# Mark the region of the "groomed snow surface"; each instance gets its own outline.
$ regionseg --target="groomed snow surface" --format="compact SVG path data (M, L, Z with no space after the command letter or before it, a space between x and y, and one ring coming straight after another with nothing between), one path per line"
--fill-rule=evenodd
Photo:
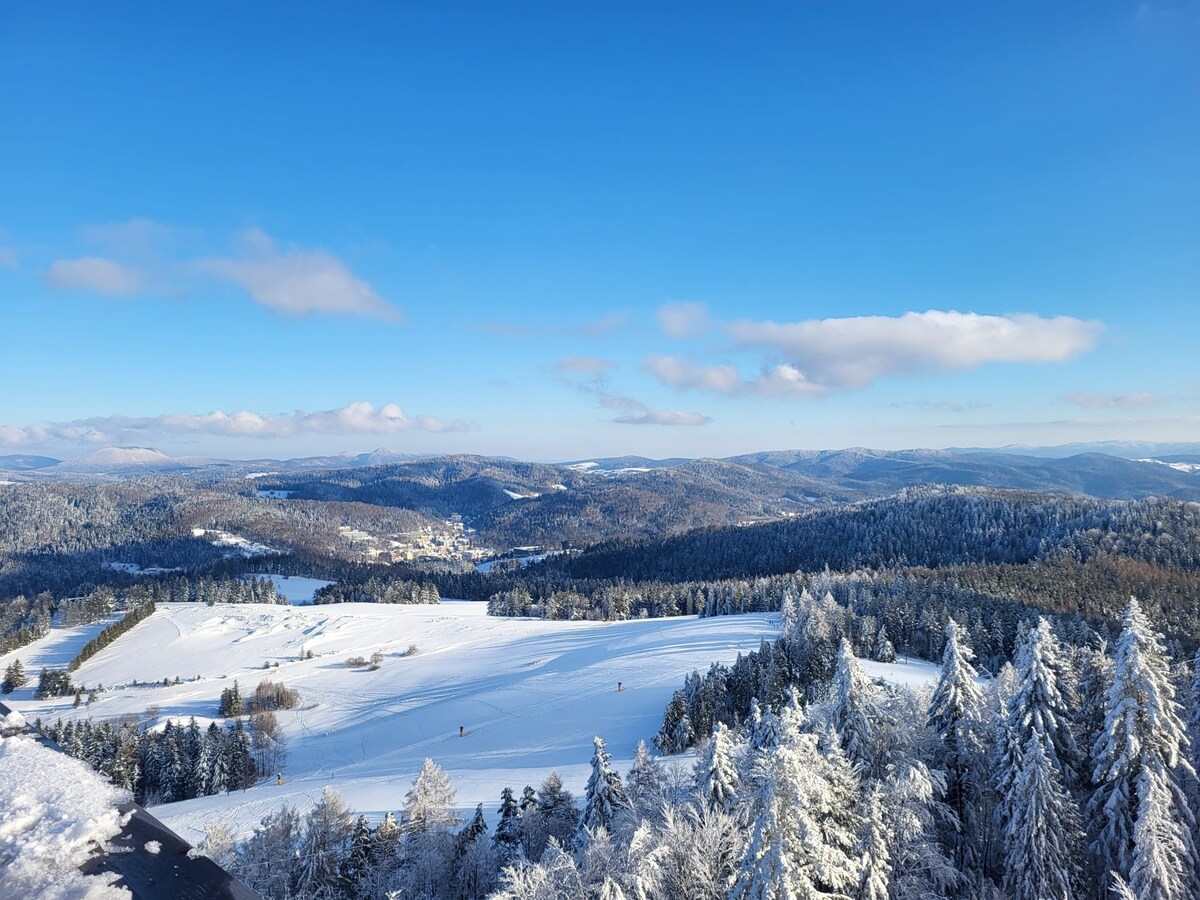
M89 709L72 710L71 698L32 702L26 689L13 696L27 715L108 718L158 707L160 718L196 716L203 728L215 713L220 691L237 679L244 695L265 677L300 691L301 707L277 714L289 737L290 753L282 787L270 780L247 791L154 807L153 813L188 840L198 841L208 820L223 819L237 834L248 834L262 817L285 802L306 810L330 784L357 810L374 819L399 808L424 758L430 756L452 775L463 811L481 802L491 814L503 786L537 785L554 768L572 791L581 791L588 775L593 735L604 736L622 773L628 768L639 740L649 740L658 729L665 704L688 672L732 660L778 634L778 616L684 617L614 623L565 622L487 617L485 604L448 600L437 606L342 605L311 607L169 604L83 665L74 677L87 685L103 683L107 689ZM870 673L896 682L922 684L936 678L936 667L926 663L871 665ZM378 671L344 666L348 656L383 656ZM132 687L130 681L161 681L178 675L186 681L178 686ZM45 656L36 646L25 650L33 658ZM57 632L38 643L53 643Z
M131 799L128 793L114 788L85 763L43 746L26 734L0 738L0 897L51 900L96 900L131 897L127 890L112 886L116 874L85 876L77 868L121 831L123 820L117 806Z

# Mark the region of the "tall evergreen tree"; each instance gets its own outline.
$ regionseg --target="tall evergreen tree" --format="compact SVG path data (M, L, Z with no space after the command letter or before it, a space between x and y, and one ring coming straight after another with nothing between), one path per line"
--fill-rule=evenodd
M854 654L849 641L843 638L840 647L837 666L831 686L829 721L840 737L842 748L852 762L877 778L882 773L882 763L879 759L877 733L881 713L873 697L874 689Z
M1096 834L1092 847L1100 872L1112 871L1128 881L1137 896L1146 900L1174 900L1197 895L1196 856L1193 835L1195 821L1183 791L1184 779L1195 774L1183 752L1187 741L1170 673L1170 664L1160 636L1152 630L1137 600L1132 597L1122 619L1122 630L1115 649L1113 679L1106 693L1107 716L1093 753L1095 764L1093 779L1098 786L1088 805ZM1167 832L1175 836L1164 843Z
M973 797L981 782L978 766L981 748L977 732L982 695L976 680L977 674L971 663L974 654L962 639L962 630L951 618L947 625L941 672L931 700L928 719L939 740L936 762L946 773L945 801L956 815L961 831L947 834L946 839L953 848L956 866L963 872L973 872L980 864L975 843L978 838Z
M740 790L740 779L733 757L733 748L729 730L723 723L718 722L714 727L712 735L703 753L697 760L696 777L698 794L708 808L730 812L733 808Z
M1072 900L1079 869L1078 861L1083 837L1079 822L1079 814L1074 802L1062 785L1062 776L1047 753L1048 740L1035 732L1027 740L1020 768L1012 780L1004 837L1006 854L1005 879L1007 894L1015 900Z
M585 790L585 806L580 819L577 843L582 847L586 842L588 832L602 827L610 829L619 812L629 807L619 775L610 766L611 757L602 739L597 735L593 740L594 752L591 762L592 770Z
M511 788L506 786L501 792L501 804L498 812L500 816L494 836L493 841L497 854L505 864L518 853L522 833L520 809Z
M876 785L868 793L864 803L863 829L858 848L862 871L858 888L857 900L890 900L889 888L891 864L890 839L884 813L880 787Z
M0 690L4 694L9 694L28 683L28 678L25 673L20 659L14 659L6 668L4 678Z
M1065 657L1047 619L1041 616L1035 626L1025 633L1015 653L1014 668L1016 678L1015 691L1009 699L1007 712L1007 731L1015 754L1001 761L1001 778L998 786L1001 797L1008 794L1012 786L1011 778L1002 774L1019 772L1029 739L1036 736L1045 743L1045 753L1060 773L1064 784L1068 786L1076 784L1084 758L1075 739L1073 716L1078 705Z

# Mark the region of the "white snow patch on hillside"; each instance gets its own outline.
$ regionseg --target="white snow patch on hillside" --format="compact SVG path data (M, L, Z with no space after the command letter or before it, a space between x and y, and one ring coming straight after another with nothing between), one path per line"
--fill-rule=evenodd
M195 528L191 531L193 536L207 539L215 546L230 549L230 555L240 555L247 558L258 556L280 554L279 550L263 544L258 543L239 535L219 530L211 529Z
M127 792L114 788L84 763L42 745L26 734L0 738L0 896L7 898L41 898L47 900L126 898L132 896L126 889L112 886L118 876L114 873L86 877L77 868L120 832L124 819L117 806L131 799Z

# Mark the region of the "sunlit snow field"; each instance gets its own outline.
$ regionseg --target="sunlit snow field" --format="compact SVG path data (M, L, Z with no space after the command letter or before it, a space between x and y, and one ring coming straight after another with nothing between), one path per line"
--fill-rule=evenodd
M778 616L684 617L611 623L565 622L487 617L485 604L447 600L437 607L352 604L314 607L168 604L75 672L75 682L107 688L90 708L72 709L71 698L34 702L31 685L7 698L30 717L85 716L101 719L158 708L161 716L196 717L203 727L215 714L219 693L236 679L246 694L264 677L283 682L303 695L300 708L278 714L291 745L284 786L270 781L247 791L155 807L155 813L189 840L199 839L206 821L219 817L244 834L283 801L305 809L328 784L342 792L352 807L374 818L399 808L424 757L432 757L454 777L460 807L495 806L501 787L537 785L551 769L558 769L570 789L579 791L586 780L593 734L604 736L621 771L626 770L639 740L649 740L660 725L663 708L688 671L732 660L778 634ZM61 666L100 626L58 631L0 661L19 656L32 676L44 665ZM924 684L937 675L929 663L865 664L870 674L899 683ZM345 668L347 657L383 654L378 671ZM129 684L178 677L184 684L135 688Z

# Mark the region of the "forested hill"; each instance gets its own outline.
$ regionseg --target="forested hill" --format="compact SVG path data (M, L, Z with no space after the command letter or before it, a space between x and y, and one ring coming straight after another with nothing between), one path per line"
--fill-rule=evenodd
M828 568L840 570L1018 564L1064 557L1082 562L1101 554L1131 558L1156 566L1187 570L1200 568L1200 505L1172 500L1105 501L1022 492L962 489L914 489L890 499L807 513L788 520L745 527L709 528L658 539L605 542L576 555L548 559L538 569L578 578L617 578L672 581L735 578Z

